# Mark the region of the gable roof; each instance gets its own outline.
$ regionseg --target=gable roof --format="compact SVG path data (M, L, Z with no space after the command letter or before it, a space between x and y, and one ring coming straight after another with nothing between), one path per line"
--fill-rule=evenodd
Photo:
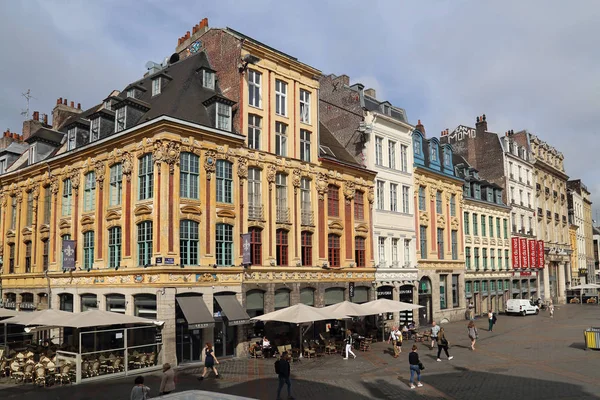
M363 168L362 166L357 163L352 155L347 151L324 124L320 122L319 125L319 157L325 159L329 159L342 162L356 167Z

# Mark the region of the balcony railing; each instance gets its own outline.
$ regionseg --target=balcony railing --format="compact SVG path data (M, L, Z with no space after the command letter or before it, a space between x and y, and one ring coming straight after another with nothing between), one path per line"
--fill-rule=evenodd
M290 212L288 207L284 207L278 206L276 210L276 222L279 223L289 223L290 221Z
M303 210L305 209L301 210L301 225L306 226L313 226L314 224L314 212L310 210Z
M253 204L249 204L248 209L248 218L251 220L264 220L264 207L261 203L261 205Z

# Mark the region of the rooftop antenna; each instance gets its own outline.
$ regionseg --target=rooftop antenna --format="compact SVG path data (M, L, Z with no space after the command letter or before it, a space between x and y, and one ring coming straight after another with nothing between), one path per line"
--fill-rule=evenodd
M27 106L27 108L21 112L21 115L26 117L27 121L30 117L30 113L29 115L30 109L30 100L32 99L36 99L37 101L37 98L33 97L30 92L30 89L28 89L27 92L23 93L22 92L22 96L26 98Z

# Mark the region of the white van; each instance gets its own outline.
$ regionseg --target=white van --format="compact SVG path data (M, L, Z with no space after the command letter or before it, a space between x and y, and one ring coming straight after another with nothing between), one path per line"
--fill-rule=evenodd
M506 304L505 311L506 314L519 314L523 316L530 314L539 314L539 307L530 300L524 299L509 299Z

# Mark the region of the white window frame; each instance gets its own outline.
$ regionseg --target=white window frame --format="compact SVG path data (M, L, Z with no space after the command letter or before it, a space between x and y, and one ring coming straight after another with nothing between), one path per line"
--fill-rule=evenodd
M389 164L388 167L392 169L396 169L396 142L394 141L388 140L388 160Z
M115 112L115 133L119 132L126 129L126 106L125 106L118 108Z
M214 72L203 69L202 72L202 83L203 87L209 89L214 90L215 88L215 76Z
M260 72L253 70L248 70L248 105L258 108L262 108L262 92L261 83L262 75ZM253 96L250 94L253 93Z
M410 214L410 187L408 186L403 185L402 188L402 212L406 214Z
M96 172L92 171L84 176L85 181L84 192L84 212L89 212L95 210L96 186L96 178L95 173Z
M300 157L301 161L311 162L311 132L304 129L300 129Z
M310 194L311 186L311 182L309 178L303 177L301 180L301 213L308 213L312 211L311 202L311 192Z
M262 199L261 170L255 167L249 167L248 170L248 194L249 212L252 216L256 217L260 216L262 204Z
M37 143L33 143L30 145L29 152L29 164L34 164L36 161L36 151Z
M187 152L182 152L180 155L180 197L183 198L199 200L199 185L200 163L199 156L193 153Z
M379 260L378 260L380 264L386 261L385 256L385 251L386 237L380 236L378 238L378 252Z
M122 193L122 163L116 163L110 167L109 197L109 206L116 206L121 205Z
M380 180L378 180L376 184L377 196L377 209L380 210L384 210L385 208L385 182Z
M287 124L277 121L275 124L276 128L275 145L275 152L277 156L287 157L288 154L287 149L287 128L288 128Z
M287 117L287 88L288 84L281 80L275 79L275 86L276 100L275 98L276 106L276 114L282 116Z
M392 262L397 262L398 260L399 253L398 251L399 239L397 238L392 238Z
M283 173L276 173L276 206L277 214L284 213L287 211L287 199L288 195L287 190L287 180L288 176Z
M401 144L400 148L401 162L401 171L403 172L407 172L408 170L408 146L404 145Z
M135 94L135 88L131 88L127 90L126 95L128 97L136 99Z
M231 106L218 102L217 102L215 107L216 125L217 129L220 129L226 131L231 132Z
M83 268L87 270L92 269L94 261L95 241L95 236L94 231L88 231L83 233L84 243L83 249L84 251Z
M90 133L89 142L91 143L99 139L100 137L100 127L101 119L102 118L98 117L93 119L90 122Z
M62 216L70 216L71 214L72 190L72 186L71 179L68 178L63 181L62 208Z
M404 239L404 261L405 265L410 265L411 261L411 256L410 252L411 240L409 239Z
M75 149L76 145L76 134L77 128L75 127L70 129L69 129L67 133L67 151L69 151Z
M300 88L300 122L310 124L310 92Z
M262 129L262 117L253 114L249 114L248 119L248 147L252 149L260 150L260 144Z
M379 166L383 166L383 138L381 137L376 136L375 139L375 164Z
M152 96L155 96L161 93L161 77L157 77L152 80Z
M392 183L390 183L390 211L397 212L398 210L398 184Z

